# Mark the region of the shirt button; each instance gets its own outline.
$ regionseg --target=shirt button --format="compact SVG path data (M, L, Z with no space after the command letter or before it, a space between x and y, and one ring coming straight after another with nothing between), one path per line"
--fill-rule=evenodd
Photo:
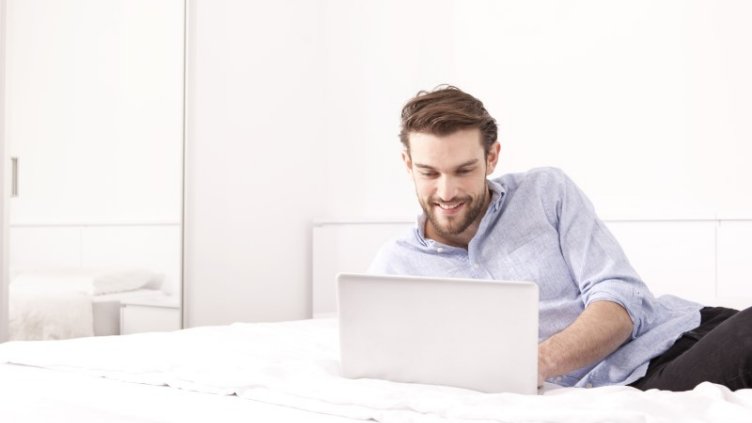
M436 249L436 252L439 253L443 253L444 251L444 249L440 247Z

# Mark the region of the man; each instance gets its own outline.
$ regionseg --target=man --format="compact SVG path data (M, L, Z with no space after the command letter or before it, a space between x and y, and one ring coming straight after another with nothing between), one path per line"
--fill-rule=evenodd
M417 196L423 211L414 230L406 237L384 246L370 267L372 273L533 281L540 286L539 381L548 380L559 385L587 387L620 384L646 389L688 390L705 380L736 389L752 387L752 308L740 312L723 308L708 308L670 295L655 299L628 261L617 242L597 216L587 198L563 172L548 167L488 180L500 159L496 123L478 99L450 86L420 93L403 107L401 136L403 161L414 182Z

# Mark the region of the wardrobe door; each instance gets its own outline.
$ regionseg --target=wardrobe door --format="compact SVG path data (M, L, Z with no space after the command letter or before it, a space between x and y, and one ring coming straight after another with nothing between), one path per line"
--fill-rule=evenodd
M8 152L5 164L17 170L15 193L9 200L9 236L10 302L18 280L38 282L43 272L46 283L57 283L59 272L90 280L96 313L100 294L119 294L150 288L163 306L179 308L182 296L182 193L184 36L185 4L183 0L103 0L6 0L6 147ZM118 328L119 302L136 301L121 294L107 312L112 318L103 327ZM115 289L99 289L101 278L119 281ZM17 323L27 315L19 311Z

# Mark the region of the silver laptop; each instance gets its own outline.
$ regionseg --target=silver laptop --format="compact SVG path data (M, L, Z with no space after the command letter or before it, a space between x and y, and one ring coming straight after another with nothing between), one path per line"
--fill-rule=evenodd
M373 378L404 382L452 386L487 392L508 392L532 394L537 392L538 327L538 286L531 282L523 282L347 274L339 274L337 278L341 361L343 376L351 378Z

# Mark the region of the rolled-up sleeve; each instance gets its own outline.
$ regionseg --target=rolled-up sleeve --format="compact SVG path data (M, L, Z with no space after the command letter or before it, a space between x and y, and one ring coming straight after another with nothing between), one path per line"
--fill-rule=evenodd
M560 172L561 180L559 201L557 205L558 227L562 254L579 289L585 306L596 301L610 301L621 305L628 313L633 323L632 340L641 334L654 303L654 298L629 262L618 242L595 213L591 203L577 186L564 174Z

